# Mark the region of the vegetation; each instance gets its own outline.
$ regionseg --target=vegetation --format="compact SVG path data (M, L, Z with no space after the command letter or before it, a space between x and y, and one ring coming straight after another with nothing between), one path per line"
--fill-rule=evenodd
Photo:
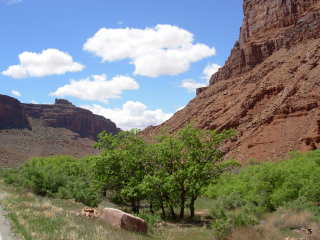
M96 146L104 149L101 155L92 157L93 167L93 173L96 184L101 191L109 193L121 205L130 204L133 212L138 213L141 205L141 201L146 201L150 207L150 211L153 212L161 209L164 219L167 215L165 209L169 209L172 218L176 218L175 208L179 207L179 217L183 220L186 204L190 206L191 219L195 211L194 204L196 200L205 188L221 174L237 165L236 161L222 161L222 154L218 149L219 143L233 135L233 131L224 131L220 133L213 131L196 129L189 124L179 130L176 135L165 132L155 138L152 143L148 143L142 140L138 134L137 130L120 133L114 136L104 132L99 135L99 140Z
M86 161L77 159L67 156L53 156L51 157L38 157L30 160L17 170L6 171L4 174L6 183L12 184L20 188L24 188L39 195L44 196L55 197L65 199L73 199L90 206L96 206L101 200L100 195L95 190L92 185L92 182L88 174L86 167Z
M90 206L97 206L104 195L120 206L130 205L133 212L138 214L142 205L149 206L151 214L157 213L161 209L163 219L168 216L167 210L173 219L177 218L176 210L178 209L180 220L185 217L185 208L189 205L191 218L195 216L195 202L207 186L214 181L224 172L238 165L234 160L222 161L222 155L218 148L222 141L235 134L231 131L224 131L220 132L198 129L189 124L179 130L176 135L165 132L158 136L149 144L140 137L138 130L127 131L114 135L103 132L98 135L99 139L95 146L103 150L101 154L83 159L77 159L65 156L54 156L46 158L33 158L19 169L6 173L6 182L25 188L39 195L67 199L73 199Z
M176 225L168 226L159 226L151 229L147 235L144 235L112 227L102 220L95 218L90 218L80 215L81 209L86 205L72 201L40 196L23 190L4 185L0 179L0 193L7 192L6 198L0 200L0 205L5 207L7 215L11 220L21 239L32 240L52 240L61 239L76 240L80 239L85 240L101 240L105 239L114 240L121 240L125 239L136 240L181 240L185 239L194 240L209 239L211 235L211 231L200 226L191 226L185 227ZM105 207L113 207L113 204L104 200L97 209L100 210ZM146 218L145 214L141 213L141 217ZM150 219L150 224L157 219Z
M42 237L36 226L41 222L45 234L61 239L67 236L71 239L71 231L77 239L80 233L85 235L84 239L100 239L98 234L106 234L103 221L94 220L96 228L89 233L84 233L79 229L88 223L81 217L76 219L74 210L62 211L60 206L79 208L82 203L91 206L98 206L100 202L108 199L123 209L130 207L131 211L147 221L150 228L162 219L175 221L174 227L155 227L149 236L128 235L124 238L137 239L185 239L206 239L213 235L218 240L255 239L283 239L287 237L308 237L308 239L320 239L320 231L317 227L320 219L320 191L317 186L320 180L320 149L302 154L294 152L288 159L277 162L259 163L253 159L248 167L241 167L233 160L222 161L222 154L219 150L219 144L234 135L232 131L219 132L195 129L190 123L174 134L164 131L150 142L143 141L137 129L113 135L102 132L95 146L102 149L101 154L80 159L64 156L56 156L45 158L33 158L18 169L8 170L0 172L6 183L12 184L19 192L19 197L11 197L3 201L9 210L14 205L18 206L19 211L9 211L9 216L26 239L51 239ZM193 223L210 224L209 229L196 227L187 229L182 226L186 223L185 215L189 215ZM62 235L45 228L46 225L66 233ZM73 199L77 202L54 199L52 198ZM72 229L75 225L80 226L74 233ZM201 210L195 219L196 208ZM24 193L26 189L34 194ZM52 213L50 209L54 209L58 212ZM114 235L112 239L121 239ZM75 223L69 227L69 222ZM52 217L46 219L47 215Z
M256 164L240 170L236 173L224 173L219 180L210 186L207 191L206 195L214 199L212 207L212 214L216 219L213 225L215 235L224 239L236 228L256 225L265 214L273 212L282 207L298 212L309 210L319 221L320 213L320 209L318 205L320 201L320 191L317 185L320 179L320 151L318 150L304 154L292 153L290 159L284 160L277 163L270 163Z

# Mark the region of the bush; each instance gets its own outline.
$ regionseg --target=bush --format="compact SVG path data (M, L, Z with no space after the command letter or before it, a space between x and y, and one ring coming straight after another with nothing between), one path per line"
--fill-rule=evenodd
M75 158L67 156L53 156L51 157L38 157L30 160L17 170L11 170L6 174L4 174L5 180L6 183L25 188L39 195L53 197L57 197L65 199L74 199L90 206L96 206L100 201L99 195L94 191L89 177L86 168L85 160Z
M209 186L206 192L207 196L215 199L213 203L211 213L215 220L212 226L214 235L220 239L226 239L234 229L240 229L243 227L255 225L259 222L257 216L262 216L266 213L275 211L282 206L286 207L287 211L291 209L299 211L304 210L308 210L313 212L318 220L320 220L320 209L319 205L320 199L320 189L317 187L320 180L320 150L302 154L296 153L292 153L290 158L276 163L263 163L256 165L251 165L235 173L225 173L213 184Z
M304 154L292 153L293 158L276 163L266 163L250 166L241 170L238 174L233 174L229 173L225 174L213 185L208 188L206 194L210 197L217 199L231 199L226 207L230 208L233 204L237 207L239 199L244 199L245 202L249 202L261 210L266 212L273 211L287 203L302 197L307 201L315 203L320 202L320 191L317 186L320 179L320 151L318 150ZM237 196L235 199L231 196Z
M160 216L156 214L152 214L143 212L140 213L136 215L141 218L147 222L148 228L148 229L152 229L156 223L160 221L161 220Z

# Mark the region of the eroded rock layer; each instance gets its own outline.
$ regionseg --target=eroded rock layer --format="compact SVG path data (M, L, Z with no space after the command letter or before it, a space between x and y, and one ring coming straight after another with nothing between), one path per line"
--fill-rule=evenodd
M38 119L42 119L45 123L48 126L56 128L65 128L77 133L84 137L89 137L95 139L99 133L105 130L108 132L115 134L119 132L120 130L112 121L101 116L93 114L91 111L84 109L76 107L66 100L61 99L57 99L55 104L23 104L23 105L28 116Z
M5 95L0 95L0 131L1 129L12 128L19 128L21 129L26 128L30 129L30 126L26 116L25 111L23 107L18 100L15 99Z
M21 104L18 100L8 96L0 95L0 167L5 166L12 166L19 165L28 159L35 156L66 155L70 155L76 157L82 157L99 153L99 150L92 148L98 133L104 130L111 133L117 133L120 131L112 121L101 116L96 115L87 110L76 107L66 100L58 99L55 104Z
M206 129L223 129L234 128L237 132L237 137L225 144L223 148L227 155L241 161L251 158L262 160L274 160L285 157L287 153L294 150L302 151L319 148L320 144L320 19L320 0L244 0L244 18L239 40L235 45L225 65L215 74L211 78L209 86L198 90L197 95L186 107L178 112L170 119L160 126L147 128L143 134L150 136L158 133L160 128L164 126L175 131L192 120L197 126Z

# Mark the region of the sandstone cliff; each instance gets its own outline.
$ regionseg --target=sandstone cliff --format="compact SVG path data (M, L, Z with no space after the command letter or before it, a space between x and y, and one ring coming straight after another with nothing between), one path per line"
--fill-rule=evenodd
M93 114L91 111L76 107L66 100L61 99L57 99L55 103L50 105L44 104L23 104L25 110L27 115L33 118L42 119L46 125L55 128L65 128L77 133L84 137L90 137L96 139L99 133L105 130L108 132L115 134L121 131L112 121L101 116Z
M211 129L221 129L234 128L237 132L237 137L222 147L229 157L233 157L240 161L244 161L249 158L264 160L273 160L285 157L288 152L295 150L303 151L316 148L320 146L320 39L320 0L243 0L244 18L240 32L240 36L224 66L215 74L211 77L209 86L197 90L197 96L183 109L178 112L170 119L160 126L147 128L143 134L150 136L156 134L164 126L174 131L192 120L200 128Z
M5 95L0 95L0 129L13 128L19 128L21 129L26 128L30 129L30 126L26 116L25 111L23 107L18 100L15 99Z
M92 148L98 133L104 130L113 133L118 133L120 130L112 121L101 116L96 115L87 110L76 107L66 100L60 99L56 100L55 104L22 104L16 99L4 95L0 95L0 166L9 166L18 165L25 161L29 158L34 156L69 155L79 157L96 154L100 152Z

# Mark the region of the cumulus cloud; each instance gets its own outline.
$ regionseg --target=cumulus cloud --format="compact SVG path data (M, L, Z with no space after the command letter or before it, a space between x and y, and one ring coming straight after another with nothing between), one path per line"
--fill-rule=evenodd
M138 29L134 28L117 28L119 29L104 28L100 29L95 35L87 40L83 47L84 50L92 53L102 58L103 62L111 62L124 59L131 59L130 63L135 66L134 74L152 77L157 77L161 75L176 75L187 71L192 63L215 54L215 49L200 43L193 44L193 34L179 27L170 25L158 25L153 28Z
M12 90L11 93L16 96L21 96L21 93L20 92L16 90Z
M183 80L180 86L180 87L185 88L189 91L191 92L195 92L197 88L204 87L207 85L206 83L198 82L192 79L187 79Z
M221 69L221 66L217 64L216 64L212 63L214 64L209 64L204 68L203 73L204 76L201 78L206 79L209 81L209 80L213 74L217 72L220 67Z
M138 101L128 101L123 104L121 108L112 109L103 107L99 105L95 105L89 106L88 105L80 106L91 111L96 114L104 116L110 119L115 122L117 126L124 130L129 130L133 128L137 128L142 129L151 125L158 125L170 118L173 114L169 113L165 113L162 109L150 110L147 106L142 103Z
M11 66L6 70L1 73L4 75L10 76L14 78L39 77L56 74L57 75L63 74L67 72L74 72L83 70L84 66L81 64L73 61L72 57L67 53L61 51L57 49L48 49L43 51L40 53L28 52L24 52L19 55L20 64Z
M97 100L102 102L107 103L109 98L120 98L119 94L122 94L124 90L135 90L139 88L139 84L132 78L125 76L121 76L121 75L113 77L111 80L107 80L107 76L104 74L100 75L94 75L90 77L84 79L76 80L71 80L70 83L59 88L55 92L48 94L51 96L55 96L59 97L70 96L86 100Z

